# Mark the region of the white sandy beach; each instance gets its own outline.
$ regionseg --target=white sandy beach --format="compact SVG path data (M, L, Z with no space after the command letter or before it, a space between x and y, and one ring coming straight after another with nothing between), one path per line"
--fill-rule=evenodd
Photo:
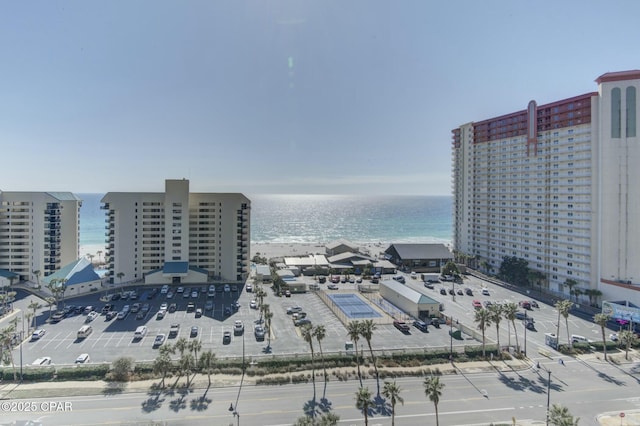
M268 259L276 257L290 257L305 256L311 254L326 254L326 243L252 243L250 249L251 249L250 256L252 258L257 255ZM352 242L358 247L360 252L367 253L373 257L377 257L389 247L390 243L362 243ZM93 260L96 264L99 259L104 262L106 247L99 245L82 245L80 248L80 256L83 257L89 254L94 256ZM100 255L97 254L100 250Z

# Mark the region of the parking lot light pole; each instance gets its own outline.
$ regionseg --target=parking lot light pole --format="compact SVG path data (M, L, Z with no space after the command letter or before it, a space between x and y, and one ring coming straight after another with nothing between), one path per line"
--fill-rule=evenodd
M452 347L453 333L453 319L451 315L450 317L450 361L453 362L453 351Z
M527 319L527 313L525 309L524 315L525 313L524 328L525 328L524 333L524 352L525 358L527 355L527 324L528 326Z

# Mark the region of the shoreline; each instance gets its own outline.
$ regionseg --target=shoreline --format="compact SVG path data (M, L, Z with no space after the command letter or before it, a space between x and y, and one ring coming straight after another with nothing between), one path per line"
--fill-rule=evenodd
M326 255L326 247L329 242L252 242L250 246L250 259L257 255L268 259L282 257L299 257L317 254ZM361 242L349 241L358 248L359 252L377 258L393 243L389 242ZM98 263L104 261L106 249L104 246L93 244L80 245L79 252L80 257L85 257L89 254L94 256L93 262ZM441 243L430 241L423 244L439 244ZM446 247L450 248L450 243L443 243ZM98 251L102 251L99 257Z

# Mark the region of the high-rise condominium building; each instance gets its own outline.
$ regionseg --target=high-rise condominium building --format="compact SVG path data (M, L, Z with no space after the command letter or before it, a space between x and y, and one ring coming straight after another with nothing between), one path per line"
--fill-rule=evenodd
M215 280L244 281L249 274L250 214L250 200L241 193L189 193L189 180L165 180L165 193L134 193L112 192L106 194L101 200L106 211L106 255L110 279L116 283L144 279L148 282L153 275L153 282L177 283L195 280Z
M598 91L542 105L531 100L526 109L486 120L465 124L453 130L454 248L477 259L478 264L492 272L497 272L505 256L525 259L531 269L542 273L549 290L569 294L567 280L582 291L598 289L608 300L640 300L640 141L637 130L640 70L607 73L597 78Z
M79 232L81 199L69 192L0 192L0 269L8 270L19 275L20 280L30 280L35 283L42 277L48 276L60 268L78 259L79 255Z

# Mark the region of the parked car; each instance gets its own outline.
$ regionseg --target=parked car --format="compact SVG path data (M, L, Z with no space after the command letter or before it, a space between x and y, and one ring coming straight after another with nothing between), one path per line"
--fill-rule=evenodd
M78 363L83 364L89 362L90 358L89 354L85 353L81 354L76 358L75 363Z
M465 288L465 291L466 295L473 296L473 292L472 289L468 288Z
M194 302L189 302L187 305L186 312L193 312L195 310L195 306Z
M328 284L327 287L328 289L333 290L337 290L339 289L338 285L331 283L333 284Z
M140 310L141 306L141 304L139 303L134 303L131 308L131 313L136 313Z
M165 342L166 338L165 334L161 333L159 334L157 334L154 340L153 345L154 348L160 346Z
M240 320L236 320L234 324L234 329L233 327L234 333L234 335L242 335L244 331L244 326L242 321Z
M163 285L160 291L161 294L167 294L169 290L169 286L167 285Z
M177 311L177 304L175 303L171 303L168 308L168 312L172 313Z
M225 284L224 287L224 292L229 292L231 291L231 287L227 284Z
M401 283L405 283L406 281L404 277L405 276L399 275L398 276L394 276L393 279Z
M256 325L254 329L254 334L257 341L262 341L265 339L265 335L266 335L264 327L263 327L260 325Z
M289 307L286 312L287 314L291 314L299 312L302 312L302 307L298 306L292 306L294 307Z
M410 328L408 324L406 324L406 322L398 320L394 320L393 324L396 328L404 333L409 332L410 330Z
M169 338L176 337L177 337L178 334L180 329L180 324L178 323L174 323L170 325Z
M520 301L518 305L524 309L531 310L532 308L532 306L530 302L528 301Z
M251 285L250 283L246 285L246 292L252 292L253 286L252 288L252 283Z
M446 289L442 288L440 290L440 294L442 295L446 295L447 293Z
M230 344L231 342L231 332L229 331L225 331L223 334L223 344Z
M463 296L461 295L465 295L464 294L462 289L458 289L457 292L457 294Z
M167 310L168 308L168 304L165 302L163 302L160 306L160 310Z
M429 282L425 282L424 285L426 288L430 289L434 289L434 285L433 284Z
M303 319L298 319L294 321L294 325L297 327L304 325L311 324L311 320L307 318L301 318Z
M46 334L46 330L42 329L38 329L34 331L31 337L31 340L37 340L41 338Z
M195 311L195 317L198 318L202 316L203 315L203 311L202 308L197 308Z
M238 287L235 285L234 284L231 288L231 291L234 292L238 292Z
M173 290L172 292L171 290L166 294L166 298L168 299L172 299L174 296Z
M85 320L85 322L90 322L94 320L99 316L98 312L95 311L91 311L87 316Z
M198 326L192 326L190 330L190 337L197 337L199 329Z
M118 312L114 311L110 311L106 313L105 319L106 321L110 321L111 320L117 316Z
M32 365L37 366L43 366L50 365L52 361L53 360L49 357L40 357L42 358L37 358L32 364Z
M128 314L130 312L126 311L122 310L123 311L118 312L116 319L119 320L124 320Z
M166 314L166 310L162 310L162 309L158 311L155 318L159 320L164 318Z
M619 341L619 337L617 333L611 333L609 336L610 340L614 342L618 342Z
M212 300L208 300L205 304L205 311L212 310L214 306L213 302Z
M109 312L113 310L114 306L113 304L109 303L108 303L104 305L101 311L102 314L105 315Z
M427 323L421 320L417 320L413 322L414 327L415 327L424 332L428 332L428 327Z
M257 304L256 300L251 300L250 303L250 308L253 309L257 309Z
M520 320L524 320L526 316L527 315L523 312L517 311L515 314L516 319Z
M487 288L483 288L481 292L483 294L481 295L489 296L490 294L488 289Z
M286 289L288 290L285 290L285 297L291 297L291 293L290 290Z
M480 301L478 300L473 300L472 305L475 308L473 309L478 309L482 308L482 305Z
M184 293L184 287L181 287L181 286L177 288L176 292L179 294Z
M448 292L450 295L455 295L455 291L453 289L449 289Z
M191 297L194 298L198 298L199 296L199 295L198 291L192 291L191 293Z

